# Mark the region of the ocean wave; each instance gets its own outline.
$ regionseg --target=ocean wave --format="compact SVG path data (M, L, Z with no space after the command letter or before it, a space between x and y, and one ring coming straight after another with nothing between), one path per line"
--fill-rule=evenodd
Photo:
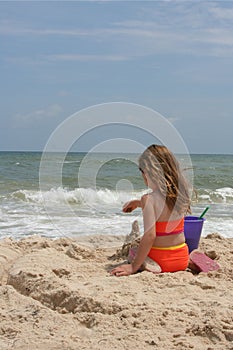
M200 203L225 203L233 203L233 188L229 187L222 187L224 188L219 188L214 190L208 189L201 189L197 190L197 201Z
M37 203L41 204L45 203L64 203L80 205L85 204L97 204L110 205L119 204L126 201L130 200L132 198L139 198L145 191L135 192L115 191L107 189L102 189L96 190L88 188L78 188L74 190L70 190L63 188L58 188L56 189L52 189L48 191L19 190L12 193L11 196L14 199L18 199L25 202Z
M11 198L17 200L17 199L26 202L37 203L41 204L45 203L66 203L76 205L95 204L110 205L121 204L133 198L139 198L146 192L145 190L133 191L120 191L105 189L78 188L71 190L64 188L59 188L46 191L20 190L16 191L11 194ZM233 203L233 188L229 187L214 189L197 189L197 197L193 196L193 202L202 203Z

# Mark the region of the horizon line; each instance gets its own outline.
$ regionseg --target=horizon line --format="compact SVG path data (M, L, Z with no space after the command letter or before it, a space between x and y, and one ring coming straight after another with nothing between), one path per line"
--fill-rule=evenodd
M41 153L41 154L45 152L42 150L0 150L0 153ZM118 151L120 152L114 151L101 152L95 151L91 151L92 152L90 153L101 154L125 154L139 154L139 152L128 152ZM207 152L209 153L203 152L205 153L193 152L188 153L191 155L233 155L233 153L221 153L223 152L218 153L214 152L212 153ZM51 151L46 153L52 153L56 154L61 153L73 154L78 153L89 153L90 151L90 150L82 150L78 151L67 151L69 152L61 151ZM177 154L183 154L184 156L184 153L174 153Z

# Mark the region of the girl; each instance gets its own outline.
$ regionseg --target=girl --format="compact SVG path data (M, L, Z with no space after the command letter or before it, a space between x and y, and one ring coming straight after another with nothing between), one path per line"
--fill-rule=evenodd
M140 200L133 200L126 203L123 207L123 212L130 212L134 210L138 207L142 208L144 228L144 234L141 240L134 259L131 264L124 264L113 269L110 273L117 276L124 276L136 273L144 262L147 256L159 265L158 272L172 272L184 270L188 267L189 257L188 248L185 242L184 229L184 216L189 211L190 205L190 200L188 188L186 181L180 169L179 164L175 157L165 146L155 145L150 145L139 158L139 168L145 183L153 191L148 194L142 196Z

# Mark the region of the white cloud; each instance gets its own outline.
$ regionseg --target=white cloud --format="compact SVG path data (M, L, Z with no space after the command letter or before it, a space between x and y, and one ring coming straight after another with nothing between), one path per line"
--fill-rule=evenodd
M4 20L0 21L0 34L3 35L7 35L20 36L25 35L48 36L88 36L97 34L101 34L104 30L105 29L95 30L86 29L72 28L68 29L62 28L33 28L29 26L26 26L25 24L18 21L9 21Z
M207 29L201 39L202 42L204 42L216 44L222 46L224 45L229 46L233 48L233 30L230 31L226 29L214 28L209 28L211 29Z
M16 64L27 66L35 66L49 63L60 62L106 62L104 61L115 62L126 61L135 58L135 56L131 56L130 54L126 55L114 54L75 54L65 53L63 54L41 55L34 57L9 57L9 56L4 59L7 63Z
M51 119L54 119L59 116L62 110L61 106L55 104L47 107L43 109L34 110L34 111L24 114L20 113L13 116L12 121L12 126L16 128L24 127L28 126L37 125L42 123Z
M5 20L0 23L0 34L17 36L22 35L45 36L58 36L61 41L67 37L76 39L86 37L88 38L86 45L95 45L101 43L101 48L105 48L105 54L96 52L92 55L84 52L73 53L67 52L45 56L41 55L38 59L42 64L44 58L45 61L123 61L142 56L173 53L178 54L188 53L193 55L220 56L232 56L233 52L233 27L232 23L233 15L233 9L222 7L216 3L206 2L190 2L159 2L153 5L141 7L141 14L142 21L138 19L138 12L135 10L135 16L131 16L132 20L126 20L111 22L103 27L85 28L80 28L76 26L72 28L44 28L32 26L19 22L10 22ZM223 20L227 21L227 25L223 25ZM81 47L84 47L83 42Z
M92 61L124 61L129 59L129 57L122 55L107 55L109 54L104 55L100 55L92 54L94 55L76 54L56 54L54 55L50 55L44 56L45 59L49 61L85 61L83 62Z
M224 8L218 7L214 7L210 9L210 11L215 17L219 19L228 20L232 21L233 19L233 8Z

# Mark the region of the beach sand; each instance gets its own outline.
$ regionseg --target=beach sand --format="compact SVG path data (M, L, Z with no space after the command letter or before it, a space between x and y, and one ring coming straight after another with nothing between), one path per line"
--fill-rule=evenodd
M129 276L118 278L109 274L109 269L123 261L109 259L123 241L123 237L105 236L97 236L85 237L75 240L64 238L53 240L36 236L27 237L18 241L11 239L3 239L0 243L0 349L44 350L121 349L173 349L222 350L233 349L233 272L232 267L233 239L226 239L215 233L201 239L200 249L211 254L221 266L220 270L209 273L193 274L190 270L175 273L153 274L146 271Z

